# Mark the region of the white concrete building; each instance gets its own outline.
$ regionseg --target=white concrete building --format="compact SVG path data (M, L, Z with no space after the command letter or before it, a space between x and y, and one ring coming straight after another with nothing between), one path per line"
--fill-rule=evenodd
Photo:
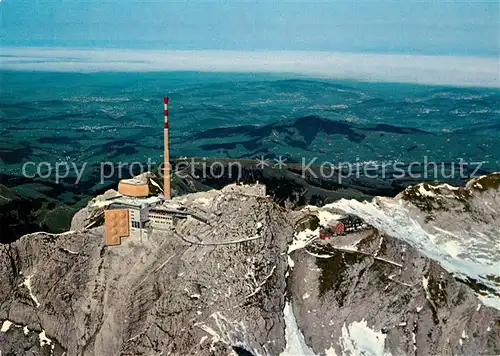
M120 197L114 200L111 207L127 208L129 211L129 220L130 236L140 236L147 231L150 221L149 215L150 209L161 205L164 201L161 197L154 197L142 198L124 197Z
M151 228L161 230L169 230L173 228L174 224L174 216L169 212L160 208L155 209L151 209L149 212L149 223Z

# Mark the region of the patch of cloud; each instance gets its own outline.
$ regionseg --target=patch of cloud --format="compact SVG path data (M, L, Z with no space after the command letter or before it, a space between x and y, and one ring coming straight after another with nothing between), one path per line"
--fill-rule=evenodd
M288 73L316 77L342 79L350 79L377 82L395 82L440 85L500 87L499 62L493 57L443 56L421 55L344 53L336 52L276 51L211 51L163 50L85 49L18 47L4 48L1 55L0 68L11 70L80 71L184 71Z

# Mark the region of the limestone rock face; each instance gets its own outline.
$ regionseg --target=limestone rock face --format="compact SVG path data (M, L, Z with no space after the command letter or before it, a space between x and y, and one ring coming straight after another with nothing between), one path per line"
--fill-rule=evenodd
M357 215L386 234L406 242L429 258L435 260L446 270L475 289L483 302L500 310L500 173L494 173L489 175L473 179L467 183L465 187L454 187L446 184L434 185L423 183L406 189L394 199L377 197L371 202L360 202L352 200L341 200L324 207L328 209L337 209Z
M265 198L214 191L182 197L182 204L208 220L209 225L191 217L180 221L176 233L155 233L140 239L124 238L121 247L104 248L102 227L57 236L40 233L25 236L11 245L0 245L0 319L40 332L44 331L53 344L58 344L70 355L156 355L161 352L183 355L190 354L227 354L236 347L256 355L276 355L284 348L284 323L282 314L286 284L285 275L288 267L286 253L287 240L293 237L293 228L286 220L284 211ZM12 350L18 339L13 329L1 334L4 341L0 346L0 351Z
M500 311L496 304L500 298L495 287L500 279L500 271L494 269L498 248L498 233L488 227L500 219L499 190L483 180L480 187L469 184L465 189L476 189L466 198L469 210L457 209L462 202L450 193L454 188L443 187L438 197L442 210L432 210L432 217L415 202L402 196L395 199L379 198L372 202L340 201L320 208L311 206L290 211L265 198L227 189L188 194L173 199L171 203L182 207L191 214L178 222L175 230L124 238L120 246L105 248L103 226L88 226L101 208L83 210L74 220L73 231L57 235L42 233L26 235L12 244L0 245L0 350L2 354L23 355L203 355L471 355L500 354ZM356 214L370 224L365 230L325 240L318 239L319 225L342 213ZM480 248L466 248L470 238L480 239ZM470 214L469 228L452 224L466 221ZM437 195L435 188L422 188ZM98 197L94 202L103 202L106 198Z
M436 262L426 258L415 249L400 241L383 235L373 229L373 234L363 239L354 247L348 248L327 244L315 244L294 252L292 256L295 263L289 282L297 323L306 341L318 355L328 350L339 355L349 354L351 349L371 355L389 354L393 355L491 355L500 353L499 310L483 305L468 286L456 280Z
M70 231L81 231L87 228L100 225L104 220L104 211L109 203L108 199L119 196L118 192L114 190L110 189L103 194L96 197L90 201L86 207L78 211L73 217L71 221Z

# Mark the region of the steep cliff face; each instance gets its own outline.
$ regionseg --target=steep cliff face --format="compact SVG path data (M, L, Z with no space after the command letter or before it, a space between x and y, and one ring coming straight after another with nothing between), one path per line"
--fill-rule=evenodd
M425 183L408 188L395 198L376 198L371 203L348 200L341 200L324 207L328 209L338 209L358 215L383 232L406 242L430 258L438 262L449 272L475 289L483 302L500 309L500 214L500 172L473 179L467 183L465 187L455 187L448 185L433 186Z
M469 183L464 189L471 192L464 203L451 194L456 188L422 186L412 187L395 199L378 198L372 203L342 200L330 205L290 211L265 198L241 194L225 189L185 195L174 199L196 217L180 221L175 231L125 239L120 247L104 248L104 227L98 227L99 204L84 209L73 220L72 231L57 235L42 233L27 235L12 244L0 246L0 350L2 354L81 355L281 355L443 355L466 354L488 355L500 353L500 311L492 307L500 299L494 287L500 273L494 270L498 247L499 190L493 184L485 188L487 181ZM324 223L337 213L356 213L372 226L365 230L324 241L318 239L318 221ZM409 197L415 189L421 194L432 191L442 208L426 211ZM450 240L464 248L457 255L449 254ZM480 247L467 248L470 238L480 239ZM469 220L468 228L451 229ZM311 225L303 222L313 215ZM482 263L485 270L473 270ZM465 203L470 210L459 210Z
M498 354L500 350L500 338L498 322L500 315L498 310L482 305L469 287L457 281L436 262L427 258L408 244L380 233L374 228L371 234L358 241L354 240L352 245L323 243L313 243L293 253L294 267L290 276L289 284L298 325L306 341L317 354L340 355L416 355Z

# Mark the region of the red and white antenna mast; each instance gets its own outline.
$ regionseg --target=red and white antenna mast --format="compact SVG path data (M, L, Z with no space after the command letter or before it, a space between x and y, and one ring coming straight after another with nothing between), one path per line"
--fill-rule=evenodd
M171 199L171 180L170 175L171 171L170 167L169 146L169 140L168 117L168 104L169 98L165 96L163 99L164 105L164 173L163 171L164 177L164 193L165 199Z

